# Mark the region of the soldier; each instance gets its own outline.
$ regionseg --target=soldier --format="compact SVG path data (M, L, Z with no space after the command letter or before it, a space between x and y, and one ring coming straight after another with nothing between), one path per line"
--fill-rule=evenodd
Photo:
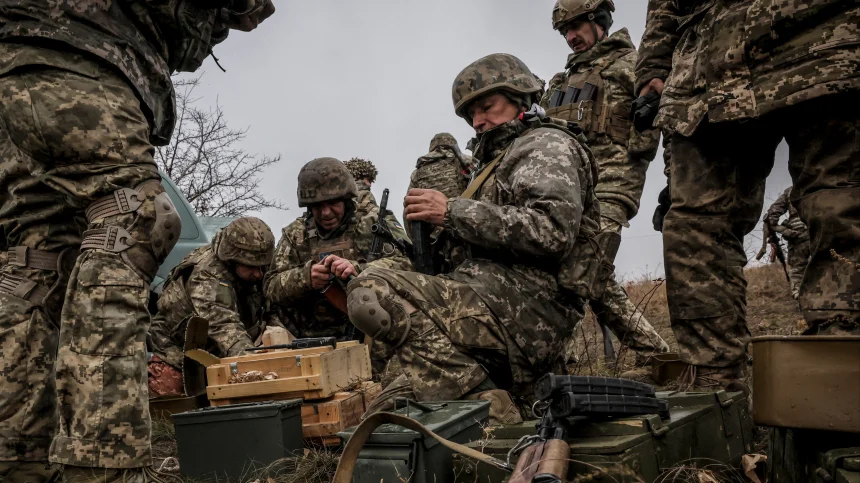
M357 183L358 194L357 201L359 207L368 212L374 207L378 207L376 200L371 190L372 184L375 182L378 172L371 161L360 158L352 158L344 163Z
M270 0L187 2L43 0L0 0L0 229L11 256L0 269L0 477L6 481L43 481L53 476L53 468L46 469L46 460L65 465L64 479L94 481L140 478L151 459L150 420L147 404L145 340L150 321L146 308L150 280L180 235L180 218L162 187L153 157L153 144L166 144L173 130L175 104L170 73L195 70L232 28L249 31L275 11Z
M263 319L263 303L262 284L264 272L272 262L274 249L274 237L268 226L257 217L238 218L216 234L211 245L198 248L185 257L170 273L158 303L158 314L153 320L150 332L153 356L150 362L150 396L161 395L152 389L161 387L152 375L154 369L181 377L186 323L191 316L200 316L209 322L209 352L218 357L240 356L262 336L267 324ZM182 393L182 387L173 387L174 392Z
M667 293L672 324L683 360L691 365L686 382L698 388L715 387L746 389L740 382L747 339L744 236L754 228L763 208L765 179L772 169L777 144L785 137L790 150L789 167L794 182L790 200L810 230L810 261L799 290L800 303L811 333L828 334L857 330L860 316L860 274L831 256L830 249L856 263L860 258L860 179L857 174L860 145L857 141L860 79L859 4L849 0L826 0L815 2L745 0L730 2L651 0L636 73L636 90L642 96L654 92L663 94L655 126L671 130L672 158L668 192L671 204L663 225Z
M432 138L428 153L418 159L415 169L411 175L409 189L432 189L440 192L449 198L457 197L464 191L469 182L475 167L473 158L461 152L454 137L448 133L439 133Z
M637 54L626 27L608 35L614 9L613 0L557 0L553 12L553 28L562 35L573 52L568 56L566 70L555 75L540 103L551 117L576 122L583 129L597 165L598 177L595 192L600 202L601 230L619 233L637 213L649 163L656 155L659 131L653 130L640 133L633 128L629 116L635 95L633 85ZM613 275L609 280L603 299L591 301L590 305L599 323L610 328L622 343L637 352L637 361L641 366L652 354L668 352L669 346L630 300L621 285L617 283Z
M287 328L298 337L318 337L329 336L354 338L354 329L342 307L335 306L322 292L338 279L344 281L361 273L370 266L381 266L408 270L412 267L408 259L390 243L383 244L382 258L368 263L373 236L371 228L378 218L378 210L372 207L369 212L358 206L356 183L343 163L333 158L318 158L306 164L298 175L298 206L307 208L307 213L283 229L270 272L266 275L264 286L266 298L286 313L295 325ZM386 218L392 232L401 242L409 239L393 215L389 213ZM381 372L387 359L384 353L373 353L375 372Z
M565 288L586 280L558 268L573 260L578 236L596 229L592 185L594 176L588 152L567 129L543 123L533 106L542 87L522 61L508 54L494 54L473 62L457 76L452 87L455 112L473 126L479 139L474 155L483 162L481 172L462 196L450 199L438 190L412 189L405 199L407 218L443 228L469 250L470 257L452 271L437 277L380 267L369 268L348 284L349 317L358 328L395 351L406 375L401 381L410 395L420 401L477 398L491 400L491 418L502 421L520 420L507 390L521 397L533 392L532 383L550 367L574 324L581 320L584 298ZM386 389L384 396L396 395Z
M794 206L790 202L792 189L789 187L782 193L766 212L764 223L774 232L780 234L786 240L788 247L788 260L790 285L793 298L797 299L799 295L799 290L805 270L809 262L810 251L809 244L809 232L807 227L803 222ZM780 223L780 218L787 213L787 219ZM775 250L781 249L777 246Z

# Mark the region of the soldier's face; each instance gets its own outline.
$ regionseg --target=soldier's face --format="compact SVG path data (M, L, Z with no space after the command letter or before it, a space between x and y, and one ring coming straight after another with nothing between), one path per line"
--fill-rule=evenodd
M468 113L472 120L472 124L477 134L482 133L497 126L511 121L517 117L521 111L520 107L512 102L504 95L500 93L495 93L484 97L478 98L468 109Z
M562 26L561 33L565 39L569 47L577 54L587 51L593 47L597 41L603 34L603 29L598 25L586 20L573 20Z
M341 200L337 201L327 201L311 205L310 209L316 223L324 230L332 230L338 227L343 218L345 210L345 203Z
M244 281L249 282L258 282L262 280L263 276L263 271L262 267L255 267L237 263L235 266L235 271L237 276Z

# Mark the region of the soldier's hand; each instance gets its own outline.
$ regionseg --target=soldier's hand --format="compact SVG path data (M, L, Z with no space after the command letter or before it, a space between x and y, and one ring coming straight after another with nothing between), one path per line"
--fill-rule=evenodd
M648 94L652 92L656 92L661 95L663 91L664 87L664 81L658 78L654 78L639 92L639 97L643 97Z
M310 284L312 288L318 290L325 288L329 284L331 272L328 267L322 263L311 265Z
M275 8L272 0L236 0L232 9L221 9L221 19L225 26L232 29L248 32L253 30L261 23L275 12Z
M345 280L352 276L358 275L357 274L354 267L349 260L333 255L329 255L324 259L324 263L335 276L341 279Z
M411 189L407 194L404 201L406 219L410 221L424 221L436 226L443 226L445 214L447 210L447 206L448 198L442 193L436 190L420 189Z

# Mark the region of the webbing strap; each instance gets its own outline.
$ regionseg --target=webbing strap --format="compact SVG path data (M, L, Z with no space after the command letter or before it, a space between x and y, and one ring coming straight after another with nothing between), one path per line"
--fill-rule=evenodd
M510 148L508 147L490 163L481 170L481 171L469 185L466 189L458 198L471 199L483 185L489 177L495 170L501 160Z
M142 205L143 200L143 196L133 189L127 188L121 188L110 195L102 198L90 204L86 210L86 218L89 223L111 216L134 212Z
M128 231L123 228L114 226L109 226L104 228L87 230L83 234L83 240L81 244L81 250L94 249L101 249L112 252L117 253L127 250L135 244L136 240L132 237Z
M417 432L425 436L433 438L447 448L455 452L506 471L511 471L510 467L503 461L460 444L452 442L436 434L420 423L408 417L387 412L380 412L370 416L361 423L356 429L343 450L334 478L332 483L350 483L360 451L374 430L382 424L395 424Z
M43 270L57 271L57 261L59 257L59 253L32 249L25 246L17 246L9 249L7 253L7 264L23 267L27 267Z
M30 302L34 304L40 304L43 299L48 295L49 289L42 285L24 278L8 274L0 274L0 293L4 293Z

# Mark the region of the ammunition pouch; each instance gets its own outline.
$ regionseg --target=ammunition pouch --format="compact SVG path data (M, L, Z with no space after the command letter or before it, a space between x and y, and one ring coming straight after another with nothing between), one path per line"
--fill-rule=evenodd
M605 231L597 232L582 225L574 247L562 262L561 268L558 275L558 282L561 287L584 299L593 300L599 300L603 297L607 282L614 271L614 260L620 245L621 239L620 234L614 231Z
M170 199L159 182L152 179L133 189L123 188L106 197L93 202L86 210L86 217L90 228L83 233L81 250L97 249L120 254L124 261L146 280L151 280L160 265L178 241L181 230L181 219Z
M17 267L56 272L59 278L49 287L21 276L7 273L0 274L0 292L19 298L37 306L42 306L53 320L59 320L60 311L68 280L78 254L76 249L66 249L60 252L53 252L37 250L24 246L11 247L5 254L6 264Z

